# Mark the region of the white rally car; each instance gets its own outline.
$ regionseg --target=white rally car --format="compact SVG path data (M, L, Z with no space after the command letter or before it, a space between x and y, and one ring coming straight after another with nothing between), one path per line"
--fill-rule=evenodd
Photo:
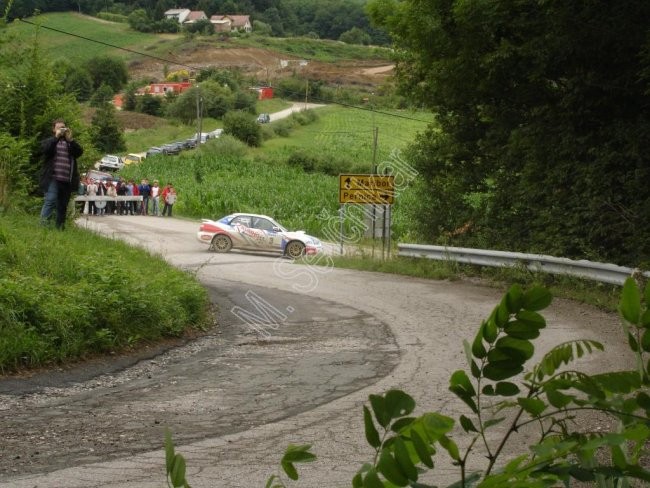
M208 245L211 251L220 252L227 252L233 249L251 250L277 252L293 259L306 255L312 255L322 252L322 245L320 240L301 231L290 232L270 217L264 215L237 213L221 218L217 221L203 219L196 237L201 242Z

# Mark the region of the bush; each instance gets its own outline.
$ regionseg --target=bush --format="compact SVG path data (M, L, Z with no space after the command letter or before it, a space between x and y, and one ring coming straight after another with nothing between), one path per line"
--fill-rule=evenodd
M261 129L255 118L250 114L239 111L232 111L224 114L223 123L224 133L229 134L244 142L251 147L259 147L261 144Z
M225 134L216 139L210 140L200 146L200 153L202 154L218 156L225 159L239 159L246 155L248 148L243 142L231 135Z

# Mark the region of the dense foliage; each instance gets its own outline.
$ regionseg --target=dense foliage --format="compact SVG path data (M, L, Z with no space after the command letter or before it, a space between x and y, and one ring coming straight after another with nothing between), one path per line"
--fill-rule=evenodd
M188 326L199 327L208 325L207 294L192 276L167 265L163 259L118 242L113 242L74 226L61 232L35 226L33 217L23 218L14 216L0 216L0 372L81 358L92 353L115 351L165 337L180 336Z
M421 175L418 217L425 239L467 245L586 258L636 266L650 264L650 58L650 3L644 0L621 2L594 0L580 2L504 1L378 0L369 5L373 21L389 30L397 48L399 78L403 91L437 114L438 125L419 138L410 155Z
M364 10L365 0L329 0L186 0L181 3L169 0L15 0L9 18L27 17L33 15L36 10L43 12L74 11L92 15L112 13L127 17L131 27L143 32L177 32L180 28L176 21L165 19L163 14L166 10L174 8L185 8L204 11L209 19L214 14L240 14L251 15L251 22L261 22L274 36L302 36L307 35L329 39L339 39L344 33L349 42L387 44L388 38L384 32L371 26ZM205 30L206 25L192 26L192 30ZM114 15L110 20L116 20Z

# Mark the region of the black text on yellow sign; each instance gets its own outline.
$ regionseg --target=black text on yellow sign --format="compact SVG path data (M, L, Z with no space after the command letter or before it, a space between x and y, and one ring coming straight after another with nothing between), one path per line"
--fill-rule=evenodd
M394 176L389 176L369 174L341 174L339 177L339 203L376 204L394 204Z

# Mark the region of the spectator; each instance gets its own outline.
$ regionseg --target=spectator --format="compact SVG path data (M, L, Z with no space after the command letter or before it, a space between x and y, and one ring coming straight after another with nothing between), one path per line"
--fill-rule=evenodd
M160 212L159 203L160 197L160 193L161 189L160 189L158 180L154 180L153 184L150 190L150 196L152 203L152 214L155 216L159 216Z
M86 194L89 198L88 205L88 209L87 213L91 215L95 215L96 211L95 200L91 198L97 196L98 187L97 183L95 179L91 179L89 183L86 188Z
M133 180L129 180L127 184L126 185L125 184L126 188L125 196L133 196L134 194L134 185L135 187ZM126 213L131 214L129 215L134 215L134 208L133 203L135 203L131 200L126 201Z
M117 196L126 196L127 192L127 186L122 177L120 177L116 188ZM122 215L126 214L126 206L124 201L118 201L118 215Z
M67 214L67 209L71 194L78 188L80 179L77 160L83 153L83 148L73 139L71 131L67 128L64 119L56 119L53 123L53 135L41 142L41 152L44 160L40 182L40 187L45 195L43 206L41 210L40 219L42 225L47 225L56 210L55 227L63 231Z
M138 188L139 189L139 193L142 197L141 210L140 214L144 215L148 215L149 211L149 200L151 192L151 188L147 179L143 179L140 184Z
M107 185L106 195L110 197L117 197L117 191L115 182L108 182ZM111 214L115 213L116 207L115 201L108 201L107 204L106 213Z
M172 217L172 209L177 197L176 191L171 183L168 183L162 193L162 197L164 201L164 205L162 213L163 218L166 214L170 217Z

